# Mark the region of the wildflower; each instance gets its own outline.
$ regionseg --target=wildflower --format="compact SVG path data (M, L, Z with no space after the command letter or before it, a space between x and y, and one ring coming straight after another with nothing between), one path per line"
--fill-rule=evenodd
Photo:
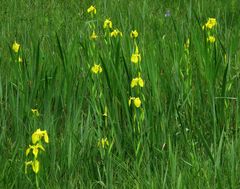
M37 145L29 145L28 149L26 151L26 155L27 157L30 152L32 149L32 152L35 158L37 158L38 157L39 149L43 151L45 151L44 147L40 144L35 144Z
M35 144L40 141L41 141L42 138L44 138L44 141L47 143L49 143L49 140L48 135L46 130L40 131L42 130L38 129L32 134L32 143Z
M103 28L106 29L111 29L112 27L112 21L110 19L106 19L104 22Z
M216 40L214 36L208 36L207 41L207 42L214 43L215 43Z
M92 4L87 10L87 12L91 14L91 15L96 14L96 9Z
M25 162L25 174L27 174L27 170L28 166L31 166L33 171L36 175L36 177L39 171L40 166L40 162L38 161L38 157L39 151L45 151L45 150L42 144L41 139L44 138L44 140L47 144L49 142L48 135L46 130L42 131L39 129L37 129L32 135L32 141L33 145L29 145L29 146L26 151L26 156L28 156L31 151L34 156L33 160ZM38 185L38 181L37 184L37 188L39 188ZM36 178L37 180L37 177Z
M132 54L131 58L131 62L135 64L136 64L141 61L141 56L138 49L138 46L136 45L135 53Z
M133 102L135 106L135 107L139 108L141 105L141 101L139 97L130 97L129 101L129 105L130 107L132 100Z
M98 64L94 64L94 66L92 66L91 71L96 74L97 74L102 72L102 68L100 64L96 65Z
M32 161L25 162L25 174L27 174L27 168L28 166L32 166L32 169L36 175L39 171L40 164L38 160L36 159Z
M38 109L31 109L32 112L34 116L39 117L40 115Z
M211 29L218 24L217 23L217 22L215 18L208 18L207 24L206 22L202 27L203 31L205 29Z
M137 38L138 37L138 33L135 29L134 31L131 31L130 36L132 38Z
M133 87L140 85L138 86L143 87L144 86L144 82L139 73L139 76L135 78L132 79L131 84L131 88L135 88Z
M18 53L20 48L20 44L19 44L15 41L12 46L12 50L16 53Z
M96 35L95 31L93 31L90 37L91 40L96 40L98 36Z
M109 144L109 143L107 138L105 137L106 138L101 138L98 142L98 147L104 148L110 145Z
M134 104L138 109L141 105L141 101L139 97L138 97L134 99Z
M184 45L184 49L187 50L189 48L190 44L190 39L188 38L185 43Z
M115 37L115 39L118 35L122 37L122 31L121 33L118 29L114 29L110 34L111 37Z

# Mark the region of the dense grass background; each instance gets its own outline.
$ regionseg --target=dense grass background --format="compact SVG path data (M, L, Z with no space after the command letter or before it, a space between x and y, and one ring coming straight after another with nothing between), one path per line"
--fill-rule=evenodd
M65 1L49 0L36 1L24 0L1 1L0 9L0 169L0 188L35 188L34 174L30 171L28 175L24 174L25 151L31 140L31 134L38 128L45 129L49 132L50 143L46 147L46 152L41 154L40 188L180 188L240 188L239 90L240 86L239 76L240 70L239 22L240 2L236 0L223 1L205 0L196 1L192 0L161 1L153 0L80 1L72 0ZM141 67L141 74L146 83L141 93L142 105L140 110L128 106L128 98L136 93L130 86L131 79L136 76L137 71L130 61L133 46L133 42L129 35L132 29L137 29L139 33L138 44L142 58ZM206 43L206 34L201 28L210 16L216 18L218 23L215 33L217 40L213 46ZM121 40L104 38L103 23L106 18L111 18L113 25L123 32ZM90 33L89 26L92 22L96 25L99 36L96 44L89 40ZM21 44L20 54L23 58L23 63L16 62L18 56L10 49L15 40ZM103 72L98 75L91 74L90 67L94 61L103 65ZM98 139L107 136L110 146L104 149L97 147ZM97 15L92 19L85 11L92 3L97 9ZM190 37L189 55L184 49L184 42ZM41 116L37 118L32 115L31 108L37 108ZM139 116L144 115L136 124L133 117L135 113ZM105 106L108 108L108 117L103 116ZM168 9L172 16L164 17ZM138 122L140 130L136 131Z

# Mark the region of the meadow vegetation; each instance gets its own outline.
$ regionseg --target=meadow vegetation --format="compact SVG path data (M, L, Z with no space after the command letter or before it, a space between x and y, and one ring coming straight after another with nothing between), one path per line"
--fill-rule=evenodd
M82 1L70 0L66 1L50 0L33 1L27 0L1 1L0 10L0 173L0 188L49 188L58 189L66 188L93 189L97 188L118 189L190 189L194 188L213 189L226 188L235 189L240 188L240 153L239 118L240 62L239 23L240 2L236 0L198 0L178 0L174 1L160 0L122 0Z

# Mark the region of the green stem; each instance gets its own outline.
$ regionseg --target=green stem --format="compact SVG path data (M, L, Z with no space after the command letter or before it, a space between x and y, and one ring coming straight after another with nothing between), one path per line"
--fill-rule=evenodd
M38 174L35 174L35 178L36 188L39 189L40 189L39 185Z

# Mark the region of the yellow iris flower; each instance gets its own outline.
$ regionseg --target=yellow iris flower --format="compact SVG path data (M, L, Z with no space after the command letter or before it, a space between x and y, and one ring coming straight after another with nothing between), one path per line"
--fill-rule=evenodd
M32 112L34 116L39 117L40 115L38 109L31 109Z
M202 27L203 31L205 29L211 29L218 24L217 23L217 22L215 18L209 18L207 22L208 23L205 23Z
M116 38L118 36L122 37L122 32L117 29L114 29L110 34L111 37L115 37Z
M138 34L137 30L133 30L132 32L131 30L130 37L133 38L137 38L139 34Z
M207 41L207 42L214 43L215 43L216 40L214 36L208 36Z
M28 166L32 166L32 169L36 175L39 171L40 166L40 162L39 161L35 159L36 160L25 162L25 174L27 174L27 168Z
M96 40L98 37L95 32L96 31L93 31L90 37L91 40Z
M20 48L20 44L15 41L12 46L12 50L16 53L18 53Z
M102 68L100 64L98 65L96 64L95 63L93 67L92 65L91 71L96 74L98 74L102 72Z
M96 14L96 9L92 4L87 10L87 12L93 15L94 14Z
M41 141L42 138L44 138L44 141L47 143L49 143L49 138L46 130L40 131L42 130L38 129L32 134L32 143L35 144L40 141Z
M105 29L112 29L112 21L110 19L106 19L104 22L103 27Z
M139 76L135 78L132 79L131 84L131 88L135 88L133 87L137 86L143 87L144 86L144 82L139 73Z
M29 147L26 151L26 155L27 157L30 152L32 149L32 152L35 158L37 158L38 157L39 149L43 151L45 151L44 147L40 144L35 144L37 145L29 145Z
M139 108L141 105L141 101L139 97L130 97L129 102L129 106L130 106L132 101L134 102L132 103L136 106L135 107Z
M141 56L138 49L138 46L136 45L135 53L132 54L131 58L131 62L134 64L136 64L141 61Z
M105 137L106 138L101 138L98 142L98 147L104 148L110 145L109 144L109 143L107 138Z

